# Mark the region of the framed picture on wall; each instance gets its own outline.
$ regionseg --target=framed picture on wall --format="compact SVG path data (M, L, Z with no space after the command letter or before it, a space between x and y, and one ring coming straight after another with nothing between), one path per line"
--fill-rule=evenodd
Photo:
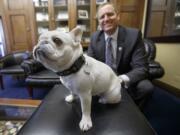
M88 11L86 10L78 10L78 18L83 19L88 19Z

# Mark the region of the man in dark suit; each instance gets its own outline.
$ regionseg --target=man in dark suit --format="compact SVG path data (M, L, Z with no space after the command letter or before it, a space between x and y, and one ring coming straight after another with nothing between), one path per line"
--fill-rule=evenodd
M141 107L145 104L147 98L152 94L153 90L153 86L151 82L147 78L147 73L148 69L147 64L147 58L145 54L145 49L143 41L141 36L142 36L140 31L136 29L124 27L118 25L119 19L117 12L113 5L111 3L107 3L100 6L98 10L97 16L99 22L100 30L96 32L92 35L90 44L88 50L88 55L94 57L94 58L107 64L122 78L124 86L137 104ZM109 49L112 55L107 55ZM110 49L108 48L108 44L112 45ZM108 43L108 41L106 41L110 38L112 40ZM111 60L108 59L112 56Z

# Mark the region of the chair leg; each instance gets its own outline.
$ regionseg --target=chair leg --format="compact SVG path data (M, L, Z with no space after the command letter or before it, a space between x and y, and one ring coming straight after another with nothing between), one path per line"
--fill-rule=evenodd
M28 89L29 96L32 98L33 98L33 88L31 87L26 88Z
M1 89L4 89L3 78L2 74L1 76L0 74L0 81Z

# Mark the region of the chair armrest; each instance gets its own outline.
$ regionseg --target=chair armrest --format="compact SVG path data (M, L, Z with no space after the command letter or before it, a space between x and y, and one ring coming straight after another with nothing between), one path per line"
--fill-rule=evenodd
M25 60L21 63L21 67L23 68L26 75L33 74L31 73L36 73L42 70L46 69L41 63L33 59L28 59L30 60Z
M14 60L15 58L15 63L19 65L25 60L33 59L32 52L26 51L22 51L24 52L18 52L13 54Z
M15 65L16 64L15 60L13 56L13 54L9 54L5 56L0 59L0 65L1 69L7 67L12 66L10 65Z
M165 73L164 69L159 62L155 61L150 61L149 64L149 77L150 79L154 79L161 78Z
M19 65L25 60L32 59L32 53L28 51L23 51L21 52L16 52L9 54L6 55L0 59L0 69L8 67L15 65Z

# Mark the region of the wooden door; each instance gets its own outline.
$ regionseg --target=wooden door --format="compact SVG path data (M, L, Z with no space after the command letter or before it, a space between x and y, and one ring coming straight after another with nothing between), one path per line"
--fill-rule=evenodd
M7 47L8 52L21 51L27 50L31 50L31 43L32 45L31 36L31 32L29 19L28 14L29 14L28 9L28 0L4 0L4 5L6 20L8 30L9 44Z

